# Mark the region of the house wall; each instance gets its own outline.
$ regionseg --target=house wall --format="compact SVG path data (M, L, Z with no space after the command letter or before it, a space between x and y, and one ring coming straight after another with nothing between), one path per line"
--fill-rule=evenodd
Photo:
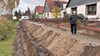
M84 14L82 15L86 16L86 6L85 5L81 5L77 7L77 14Z
M51 14L53 13L49 12L48 13L44 13L43 16L43 18L51 19L56 18ZM65 10L63 10L59 13L61 14L57 17L59 18L63 18L64 16L63 12L65 12ZM49 14L49 17L48 15Z
M45 13L47 12L43 13L43 18L47 18L47 13Z
M43 14L40 14L37 12L36 11L35 18L39 18L39 19L43 18Z
M37 14L35 18L43 19L41 18L43 18L43 14L38 14L38 16Z
M100 2L97 2L97 14L95 15L87 15L87 14L86 10L87 12L86 5L89 5L87 4L77 6L73 6L76 7L77 7L77 14L82 14L87 17L90 18L95 18L99 17L100 19ZM74 8L72 7L67 8L66 10L68 14L72 14L71 9L72 8ZM88 3L91 4L95 4L93 3ZM96 2L95 1L95 3L96 3Z
M49 18L54 18L51 12L49 12Z
M38 16L37 10L35 8L35 18L39 17Z
M62 18L64 18L64 12L68 12L66 10L66 5L68 4L63 4L63 10L61 10L60 15L57 17Z
M66 9L66 5L68 4L63 4L63 9Z
M60 14L60 18L64 18L64 12L66 12L66 10L62 10Z
M43 14L39 14L39 18L42 19L43 18Z
M66 9L67 13L67 14L71 14L71 8L70 7Z
M50 19L55 18L52 14L51 12L48 12L43 14L43 18L45 18ZM49 17L48 15L49 13Z
M100 19L100 2L97 2L97 15Z

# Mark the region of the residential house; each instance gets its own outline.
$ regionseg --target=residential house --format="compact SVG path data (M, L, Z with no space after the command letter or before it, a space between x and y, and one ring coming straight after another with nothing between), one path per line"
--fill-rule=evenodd
M28 16L29 18L33 18L31 16L32 14L30 13L32 13L29 7L27 9L23 14L22 13L19 9L19 13L21 13L22 15L23 16Z
M66 11L66 7L68 2L66 1L58 1L56 2L60 9L61 9L60 16L58 17L63 18L66 16L67 12Z
M66 3L65 1L59 0L45 0L44 11L44 18L48 18L49 19L55 18L52 14L52 10L54 7L58 7L62 10L64 7ZM61 14L57 17L62 17Z
M25 13L23 13L23 16L30 16L31 15L30 11L25 11Z
M66 10L67 10L68 15L69 14L72 14L73 11L77 11L77 14L82 14L87 17L90 18L90 19L99 17L100 19L100 0L70 0Z
M43 18L43 14L44 6L37 6L35 10L35 18L40 18L38 19Z
M0 0L0 16L3 15L9 14L9 11L6 3L5 0Z

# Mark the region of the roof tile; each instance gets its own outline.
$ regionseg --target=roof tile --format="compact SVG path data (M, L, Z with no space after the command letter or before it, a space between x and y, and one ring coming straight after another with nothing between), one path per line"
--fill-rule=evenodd
M54 6L59 7L57 3L55 2L63 3L67 3L67 1L56 1L46 0L46 2L51 12L52 11L53 7L56 7Z
M72 7L85 4L96 2L100 1L100 0L70 0L68 7Z
M43 13L44 7L45 6L37 6L36 8L38 13L41 14Z

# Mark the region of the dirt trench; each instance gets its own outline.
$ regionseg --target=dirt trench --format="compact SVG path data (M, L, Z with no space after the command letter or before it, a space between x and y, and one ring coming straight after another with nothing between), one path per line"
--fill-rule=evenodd
M100 56L100 46L98 45L94 45L90 44L88 45L84 43L83 43L80 41L68 36L64 35L63 34L63 33L56 32L56 29L54 30L47 28L43 27L46 25L40 25L36 23L33 23L29 21L22 21L17 30L18 30L17 35L15 39L14 46L14 56L23 56L21 55L26 56Z

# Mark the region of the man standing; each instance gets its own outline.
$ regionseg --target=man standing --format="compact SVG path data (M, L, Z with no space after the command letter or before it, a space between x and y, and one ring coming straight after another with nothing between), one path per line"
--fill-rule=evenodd
M71 33L76 35L77 33L77 19L81 17L78 17L76 11L74 11L72 17L71 15L70 19L71 31Z

